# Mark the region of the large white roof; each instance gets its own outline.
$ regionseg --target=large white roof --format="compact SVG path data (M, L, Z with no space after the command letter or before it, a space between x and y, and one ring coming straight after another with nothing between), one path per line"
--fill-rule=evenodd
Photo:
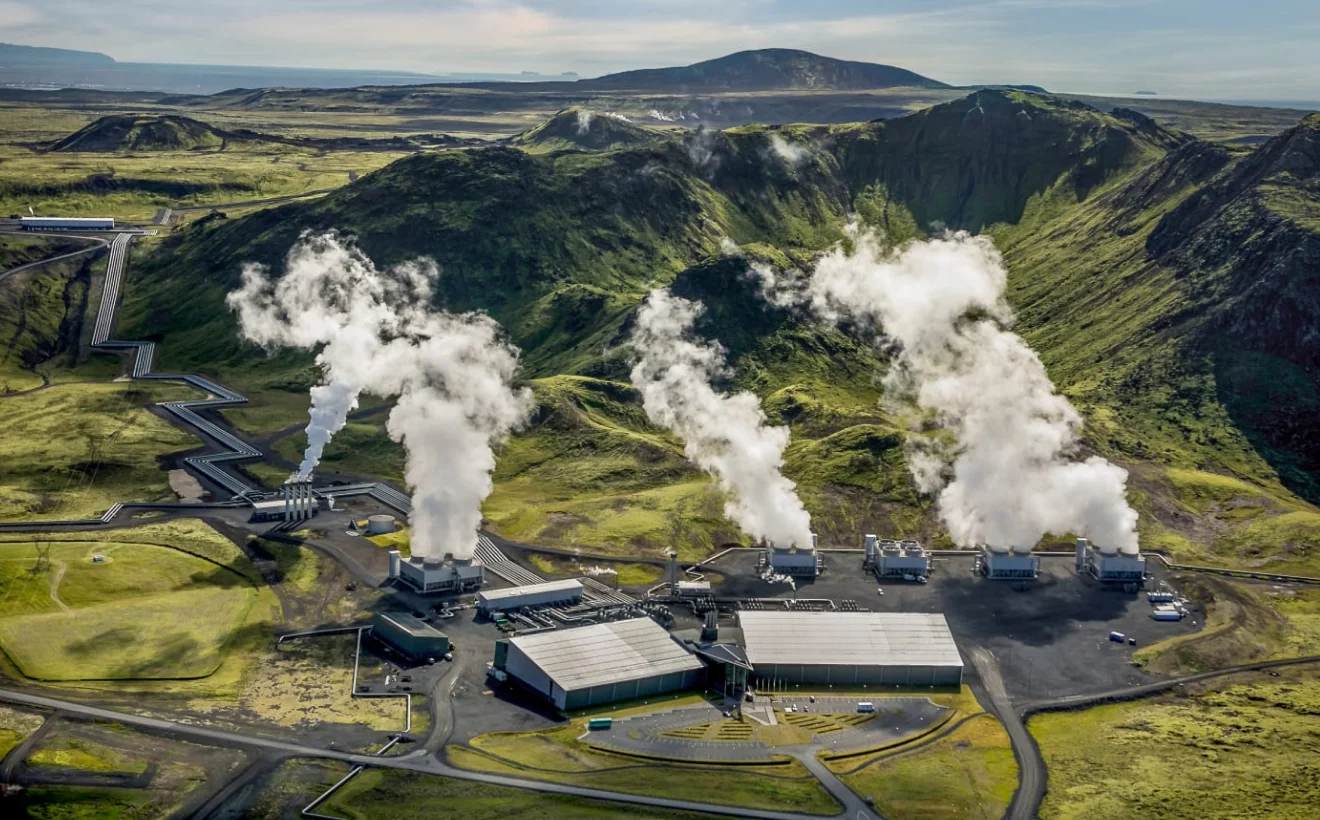
M907 666L962 667L962 660L943 614L901 613L752 611L738 613L749 662L754 666L765 664L827 666Z
M583 586L577 579L565 579L534 584L498 589L483 590L479 594L479 598L484 601L499 601L531 594L555 591L572 592L581 592Z
M509 640L562 689L569 691L613 683L703 668L703 664L671 638L668 632L649 618L640 618L516 637Z

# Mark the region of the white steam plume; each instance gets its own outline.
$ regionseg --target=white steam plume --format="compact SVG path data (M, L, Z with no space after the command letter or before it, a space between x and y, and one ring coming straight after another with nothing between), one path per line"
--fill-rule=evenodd
M810 517L796 493L794 483L782 475L783 453L789 441L788 428L769 426L756 396L748 391L729 395L715 391L711 380L726 374L723 347L696 339L692 326L703 306L659 289L652 292L640 310L629 344L640 358L631 373L631 382L641 391L648 418L684 439L686 454L694 463L717 476L730 498L724 511L748 535L783 545L810 545Z
M576 113L576 128L578 136L587 134L590 128L592 117L592 113L585 109L579 109Z
M939 490L938 508L954 542L966 547L981 543L1033 548L1046 533L1084 535L1106 548L1137 552L1136 514L1125 497L1126 471L1097 456L1076 460L1082 418L1054 388L1041 361L1020 337L1008 330L1013 317L1004 297L1006 270L990 239L955 233L886 253L871 234L855 230L852 254L839 247L821 259L802 295L822 317L866 322L881 330L897 346L898 358L885 383L888 390L909 396L956 437L956 446L929 439L908 454L914 477L925 491Z
M525 421L532 405L530 391L510 388L517 368L517 351L502 340L497 323L482 314L455 315L430 308L429 282L437 272L429 259L380 270L358 249L334 234L306 235L290 250L284 277L274 283L261 266L245 265L242 287L227 297L245 336L272 349L285 346L307 349L323 346L317 358L324 379L313 389L309 443L300 472L306 476L316 464L326 443L341 429L362 392L398 399L386 425L391 438L404 444L407 458L405 478L413 491L411 553L423 557L469 557L475 547L481 504L491 491L492 445Z
M771 150L788 165L796 167L809 158L811 152L808 147L790 142L778 134L772 132L769 136Z
M240 330L246 338L270 349L293 347L308 349L323 344L316 360L324 379L311 390L310 422L305 430L309 441L297 474L306 479L318 464L327 443L343 428L374 368L373 359L384 337L399 334L415 305L425 305L430 298L429 282L436 274L433 262L406 263L380 272L360 250L332 234L304 235L287 255L284 276L274 282L263 265L245 264L240 289L227 295L227 305L237 312Z

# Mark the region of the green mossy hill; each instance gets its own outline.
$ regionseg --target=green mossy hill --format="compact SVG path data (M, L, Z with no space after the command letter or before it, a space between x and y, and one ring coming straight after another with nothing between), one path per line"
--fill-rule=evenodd
M667 136L664 131L635 124L621 115L603 111L595 111L584 108L569 108L559 112L545 122L511 139L510 144L532 151L581 150L596 151L638 145L663 139Z
M1105 114L1084 104L1026 91L982 90L959 100L897 119L836 128L836 151L843 175L856 191L872 188L879 194L870 208L882 208L885 217L894 218L890 211L909 214L920 227L939 223L978 232L995 223L1020 221L1030 199L1060 184L1081 200L1120 172L1156 158L1190 138L1164 130L1146 117Z
M209 124L188 117L176 115L130 115L104 116L50 146L50 150L56 152L96 152L100 153L162 151L212 150L222 149L231 135Z
M765 304L746 268L750 258L782 268L806 268L814 255L844 238L846 223L856 216L897 243L947 226L989 233L1006 257L1018 329L1038 351L1058 386L1087 416L1086 445L1133 468L1132 496L1143 515L1145 543L1206 560L1250 539L1262 561L1285 553L1304 561L1306 540L1320 537L1320 513L1290 493L1320 500L1316 429L1320 251L1315 224L1318 117L1249 153L1201 142L1122 108L1107 114L1078 103L1020 90L985 90L901 119L839 126L754 127L689 133L607 151L529 153L511 146L411 155L322 199L188 227L139 260L121 319L126 332L159 340L163 367L201 368L255 389L303 390L315 375L305 354L267 358L239 340L222 301L246 260L279 266L302 231L335 229L352 235L382 265L427 254L440 265L436 299L451 309L486 309L509 330L541 405L536 424L503 452L488 515L506 534L560 544L658 551L681 530L690 545L723 543L731 534L701 476L681 459L681 445L642 423L620 346L647 291L664 284L707 305L697 330L727 347L734 370L730 387L757 391L771 420L794 429L786 464L824 533L842 542L869 531L940 538L927 502L915 497L904 466L901 425L881 412L876 372L885 362L869 340L818 327ZM1222 478L1236 490L1208 505L1194 488ZM1258 518L1235 513L1251 495ZM741 256L722 256L726 239L739 244ZM353 471L352 453L343 453L342 470Z

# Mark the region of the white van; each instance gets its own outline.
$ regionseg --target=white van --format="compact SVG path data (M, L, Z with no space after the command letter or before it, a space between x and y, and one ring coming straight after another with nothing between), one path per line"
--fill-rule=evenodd
M863 701L857 704L857 712L862 713L874 713L875 708L872 702Z

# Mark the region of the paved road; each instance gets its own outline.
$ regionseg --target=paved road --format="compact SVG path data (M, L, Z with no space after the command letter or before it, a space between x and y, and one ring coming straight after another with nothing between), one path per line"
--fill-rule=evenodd
M1046 769L1038 748L1026 727L1022 716L1014 709L996 660L989 650L978 647L970 650L969 654L988 697L987 707L1002 723L1009 736L1019 770L1019 784L1005 816L1006 820L1034 820L1046 787Z
M819 820L819 816L791 812L753 809L623 793L465 770L452 767L421 750L401 757L382 757L317 748L278 739L168 721L6 689L0 689L0 701L31 707L63 711L67 714L140 728L212 744L269 750L293 757L304 757L339 761L355 765L411 771L492 785L677 811L687 811L764 820ZM874 818L874 814L865 814L861 817Z

